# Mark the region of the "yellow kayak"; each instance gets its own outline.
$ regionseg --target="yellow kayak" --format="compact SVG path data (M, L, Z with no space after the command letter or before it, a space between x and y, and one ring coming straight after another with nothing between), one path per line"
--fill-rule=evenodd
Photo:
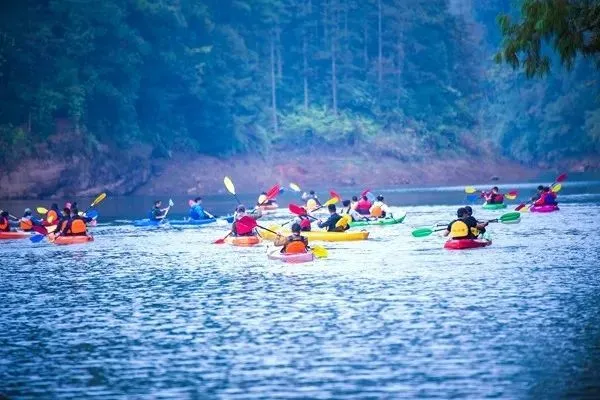
M354 231L338 232L316 231L311 231L307 232L301 232L301 235L306 237L309 240L334 242L345 241L355 241L366 240L369 235L369 231ZM262 230L261 235L264 239L273 240L275 239L276 235L270 232ZM290 230L272 229L273 227L268 228L275 231L276 231L285 236L292 235Z

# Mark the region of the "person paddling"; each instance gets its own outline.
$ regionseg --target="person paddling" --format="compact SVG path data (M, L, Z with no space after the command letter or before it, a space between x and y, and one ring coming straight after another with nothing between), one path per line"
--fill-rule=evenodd
M1 211L0 214L0 232L9 232L11 231L10 227L9 212L7 211Z
M238 221L244 217L248 217L252 218L256 220L262 217L260 209L253 213L247 213L244 205L238 205L234 214L234 221L232 224L231 231L233 236L256 236L257 234L256 229L246 229L242 223L238 228Z
M343 206L343 207L340 213L340 215L349 215L352 219L353 221L357 221L369 218L367 218L359 214L356 210L352 208L352 204L350 200L345 200L342 202Z
M19 228L24 231L26 232L30 232L33 228L33 226L42 226L42 221L39 219L32 216L32 212L31 209L27 208L24 210L24 214L23 216L19 221Z
M542 196L544 192L544 187L543 185L539 185L537 188L536 194L531 198L531 202L535 202L534 203L539 200Z
M387 204L384 203L384 198L382 195L378 195L375 201L369 210L371 216L377 218L392 217L391 212Z
M357 202L356 210L359 214L364 215L370 215L370 208L372 207L372 203L368 198L366 195L363 195L361 199Z
M467 213L467 216L466 221L467 225L471 226L475 225L475 228L471 228L473 233L476 237L486 232L486 227L488 226L488 222L479 222L473 215L473 211L471 206L468 206L464 207Z
M162 207L162 203L159 199L154 202L154 206L150 212L149 219L154 221L158 221L162 220L165 216L169 208L160 208Z
M473 228L477 229L477 222L473 223L473 219L469 219L468 213L466 209L461 207L457 211L457 218L448 225L446 230L443 233L444 236L449 236L453 239L474 239L477 237L474 233Z
M482 192L482 196L485 200L487 204L502 204L504 201L504 195L499 193L499 188L495 186L490 192Z
M319 200L314 190L310 190L309 193L303 193L302 198L306 203L306 208L309 212L321 206L322 205Z
M189 212L189 215L192 220L201 220L210 218L206 213L202 205L202 198L200 197L196 197L191 205Z
M556 193L553 192L550 187L546 186L545 188L544 186L540 196L539 199L534 202L534 206L556 205L558 204L556 200Z
M348 225L341 227L337 227L336 225L341 218L342 218L337 212L335 204L331 204L327 207L330 214L329 218L325 221L319 220L318 224L319 228L327 228L327 232L342 232L350 228Z
M282 246L281 253L288 254L292 254L305 253L309 250L308 243L308 239L301 235L301 227L299 223L294 223L291 228L292 233L289 237L278 236L274 241L275 246Z
M84 216L80 216L77 208L73 207L72 206L70 219L65 223L60 232L61 235L66 236L87 236L87 226L86 224L92 221L92 219Z
M306 212L302 215L297 215L293 222L298 224L300 226L301 230L306 232L311 231L311 220L309 216L307 215L306 211L306 207L302 207L305 211Z

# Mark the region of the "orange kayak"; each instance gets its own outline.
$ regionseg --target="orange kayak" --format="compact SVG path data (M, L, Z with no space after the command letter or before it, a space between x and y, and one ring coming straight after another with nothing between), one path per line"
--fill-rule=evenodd
M239 236L237 237L231 236L227 238L226 237L225 242L234 246L249 247L256 245L260 243L260 238L256 236Z
M90 242L94 240L93 236L89 235L85 236L60 236L56 237L52 234L49 234L48 237L49 241L57 245L61 245L80 244Z
M27 238L31 236L31 233L27 232L19 231L15 231L17 232L0 232L0 240L6 240L23 239Z

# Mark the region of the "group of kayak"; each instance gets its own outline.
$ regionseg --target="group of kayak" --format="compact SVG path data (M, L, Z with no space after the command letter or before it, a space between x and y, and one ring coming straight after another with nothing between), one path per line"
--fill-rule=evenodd
M539 185L537 188L536 194L532 197L527 211L536 212L550 212L558 210L557 193L556 187ZM485 209L499 209L507 207L505 200L507 198L512 200L512 199L516 198L516 192L511 192L505 195L499 192L499 187L494 187L489 191L482 191L480 196L485 201L482 207Z

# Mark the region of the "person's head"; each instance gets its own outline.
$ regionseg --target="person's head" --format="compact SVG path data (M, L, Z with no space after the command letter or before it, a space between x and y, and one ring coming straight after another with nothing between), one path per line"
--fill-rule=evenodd
M0 213L0 217L1 216L5 218L7 218L9 215L8 211L3 211Z
M200 204L202 203L202 198L200 197L196 197L194 200L195 203Z
M309 193L311 195L315 195L315 191L314 190L310 190Z
M294 223L293 225L292 223L291 229L292 233L299 234L301 231L301 227L298 223Z
M238 204L236 211L239 213L244 213L246 210L245 206L241 204L239 206Z
M344 200L342 204L343 204L344 207L346 207L350 206L351 203L350 200Z
M64 209L63 207L63 212L64 216L70 216L71 211L70 208L65 207Z
M335 204L329 204L328 207L328 211L332 214L336 212L336 208Z
M547 186L543 188L543 192L547 193L550 192L550 187Z
M544 187L543 185L539 185L537 188L538 193L539 192L543 192L544 188Z
M492 188L492 192L497 193L499 192L499 188L496 186L495 186Z
M162 206L162 201L160 200L156 200L154 203L154 207L158 208Z
M469 217L470 216L474 213L473 212L472 207L470 206L465 206L464 208L466 211Z
M261 195L265 195L266 197L267 193L263 191L262 193L261 191Z
M368 201L368 197L365 195L363 195L362 198L362 200L367 201Z
M381 195L378 195L377 197L377 201L378 201L382 202L384 199L385 198Z
M51 206L51 210L57 211L59 210L58 205L57 203L53 203Z
M457 217L459 218L463 218L467 216L468 216L467 211L465 208L462 207L457 210Z
M77 208L73 207L71 209L71 215L74 217L78 216L79 212Z
M32 213L31 209L27 208L24 211L24 216L31 216L32 214Z
M358 201L358 197L356 196L352 196L352 202L357 202Z

